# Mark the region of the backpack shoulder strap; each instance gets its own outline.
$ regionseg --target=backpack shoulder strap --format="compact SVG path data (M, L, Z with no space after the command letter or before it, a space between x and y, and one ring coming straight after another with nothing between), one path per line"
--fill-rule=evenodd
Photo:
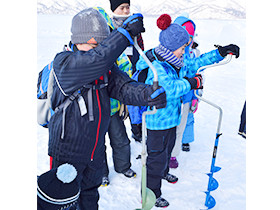
M94 85L85 85L80 89L77 90L65 99L65 101L57 107L55 108L55 112L62 109L63 110L62 115L62 128L61 139L65 138L64 137L65 129L65 120L66 110L69 105L75 100L78 99L78 103L81 113L82 116L87 113L84 100L81 94L82 90L86 88L89 89L87 94L88 100L88 107L89 121L94 121L93 106L93 98L92 100L93 90L95 90L105 88L108 84L108 76L106 72L103 77L104 83L102 84Z
M56 112L61 109L63 109L62 116L62 128L61 139L65 138L64 137L65 129L64 130L65 126L65 120L66 110L69 105L80 95L80 89L79 89L77 90L73 93L73 94L66 98L66 100L61 104L57 107L55 108L55 112Z

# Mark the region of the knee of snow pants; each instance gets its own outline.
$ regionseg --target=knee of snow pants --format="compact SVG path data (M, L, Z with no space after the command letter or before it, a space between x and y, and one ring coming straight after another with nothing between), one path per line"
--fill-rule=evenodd
M109 136L110 140L110 144L112 148L113 155L113 159L115 171L119 173L123 173L127 171L131 166L130 159L131 154L130 147L130 141L128 137L126 132L126 128L123 121L121 120L119 116L119 112L116 113L116 114L111 117L111 119L108 131Z
M86 168L83 174L83 178L81 184L81 189L80 200L80 204L79 204L82 210L87 210L98 209L98 203L99 197L98 188L101 184L103 175L102 170L104 166L104 161L102 165L100 160L95 160L98 162L91 161Z

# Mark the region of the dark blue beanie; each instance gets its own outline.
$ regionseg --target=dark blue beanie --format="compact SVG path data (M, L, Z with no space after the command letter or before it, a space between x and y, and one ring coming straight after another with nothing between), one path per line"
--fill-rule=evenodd
M171 24L171 17L167 14L162 14L157 20L157 26L162 30L160 33L159 40L161 45L162 45L168 49L173 52L185 44L187 44L189 41L189 36L186 30L181 26L177 24Z
M80 190L79 185L77 179L77 172L74 166L66 163L61 165L57 168L52 169L49 171L39 176L37 182L37 210L55 210L59 209L68 210L77 209L78 201Z

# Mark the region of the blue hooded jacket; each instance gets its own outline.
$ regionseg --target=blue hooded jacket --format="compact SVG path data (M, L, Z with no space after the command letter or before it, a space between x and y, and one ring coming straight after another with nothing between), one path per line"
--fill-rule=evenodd
M194 28L194 30L196 30L196 26L194 22L190 19L186 17L182 16L177 17L174 21L174 23L179 24L181 27L184 23L189 22L191 22L193 24Z

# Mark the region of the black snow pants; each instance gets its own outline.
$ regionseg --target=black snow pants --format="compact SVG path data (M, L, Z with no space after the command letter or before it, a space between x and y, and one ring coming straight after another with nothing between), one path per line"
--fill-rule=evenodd
M127 171L131 166L130 160L131 154L130 141L127 135L126 130L124 123L119 116L119 111L112 116L111 115L110 125L109 123L108 133L113 154L112 153L114 166L115 171L119 173L123 173ZM107 158L106 158L104 170L103 174L104 176L108 176L109 175L109 171L107 162Z
M171 155L172 150L175 144L176 136L176 127L165 130L147 130L147 150L148 154L147 161L147 187L152 190L155 194L157 198L161 196L161 181L166 175L169 171L169 163Z

